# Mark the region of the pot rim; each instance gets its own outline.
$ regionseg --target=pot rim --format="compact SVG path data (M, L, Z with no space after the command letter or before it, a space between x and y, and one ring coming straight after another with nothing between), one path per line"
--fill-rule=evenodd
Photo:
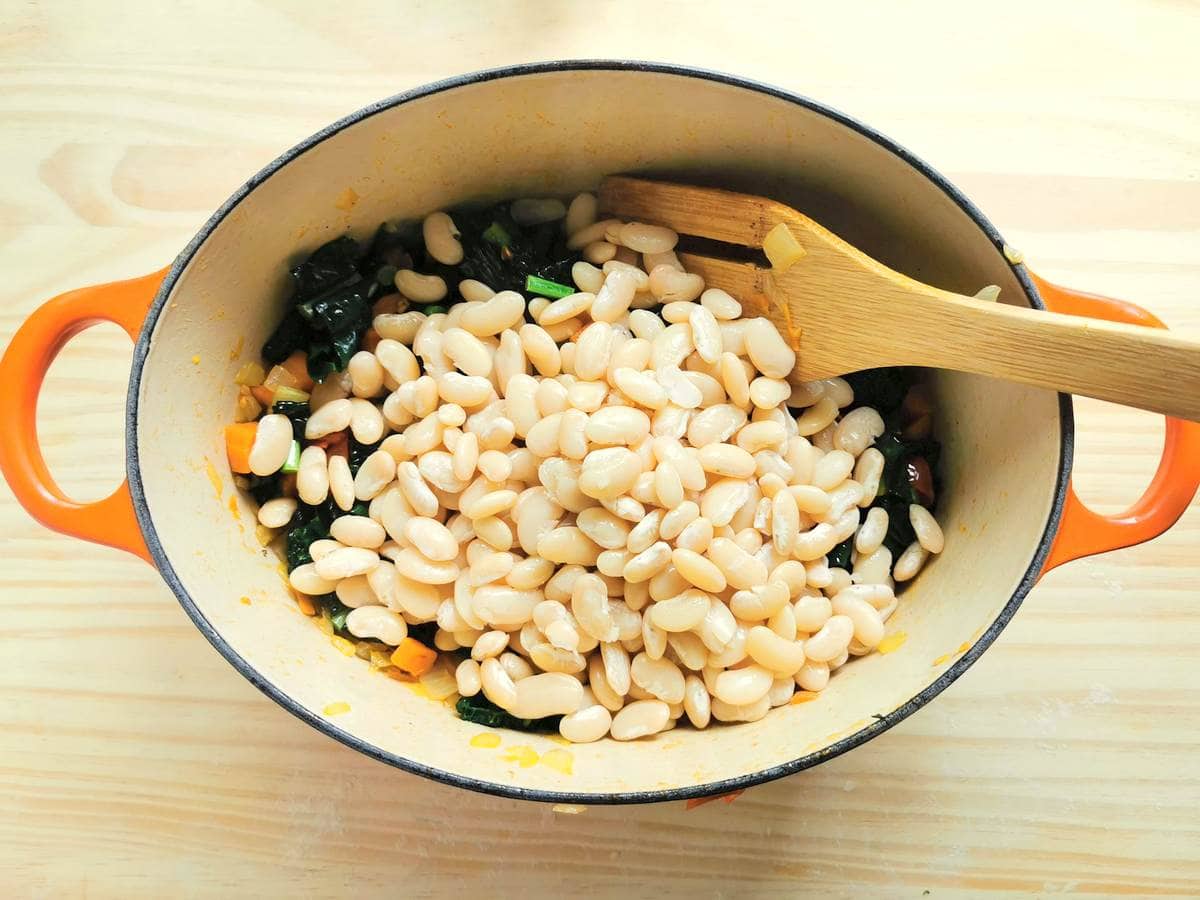
M211 216L173 262L149 310L133 352L126 416L127 475L135 513L154 564L194 624L213 646L247 680L284 709L312 727L370 758L451 786L512 799L584 805L634 804L696 799L730 793L800 772L847 752L885 732L930 702L967 670L998 637L1037 580L1060 523L1072 465L1074 432L1072 404L1069 395L1059 394L1061 441L1054 499L1041 540L1014 594L972 647L933 682L902 705L825 748L760 771L707 783L656 790L602 793L532 789L459 775L382 750L309 710L267 680L226 641L198 607L178 577L160 541L148 506L140 473L137 427L141 378L156 323L177 280L209 235L254 189L288 163L337 133L375 114L441 92L501 79L567 71L645 72L715 82L784 100L826 117L862 135L903 160L939 188L985 233L1001 256L1006 242L985 215L938 171L899 144L856 119L802 95L747 78L690 66L631 60L586 59L524 63L468 73L435 81L370 104L340 119L293 146L246 181ZM1033 308L1046 308L1024 265L1006 260Z

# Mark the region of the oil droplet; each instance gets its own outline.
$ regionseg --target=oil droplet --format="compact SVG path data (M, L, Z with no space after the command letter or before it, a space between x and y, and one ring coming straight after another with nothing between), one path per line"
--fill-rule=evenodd
M344 211L349 211L356 205L359 199L359 195L351 187L346 187L338 196L335 201L335 207Z
M240 596L240 603L247 606L251 605L251 599L247 596Z
M966 652L970 647L970 642L963 642L955 651L956 654L961 654Z
M792 695L790 702L793 705L807 703L817 700L820 696L820 692L799 691Z
M472 747L488 749L498 747L501 742L501 738L498 734L490 732L483 732L472 737L469 743Z
M201 361L201 357L198 355L194 355L191 359L192 365L199 365Z
M212 484L217 498L220 499L223 493L223 484L220 474L210 459L205 456L206 472L207 476Z
M907 641L907 632L899 631L885 637L877 646L877 650L882 654L888 654L900 648Z
M240 513L238 505L237 494L231 494L228 503L228 507L230 512L236 519L240 519Z
M933 661L932 666L939 666L943 664L949 660L953 654L946 653L938 657Z
M541 763L566 775L573 775L573 763L574 759L573 754L565 750L555 748L548 751L542 756Z
M351 708L347 702L342 701L338 701L325 706L323 710L323 714L330 717L340 715L349 712Z
M502 759L509 762L516 762L523 768L533 767L539 760L539 755L531 747L524 745L516 745L507 749Z

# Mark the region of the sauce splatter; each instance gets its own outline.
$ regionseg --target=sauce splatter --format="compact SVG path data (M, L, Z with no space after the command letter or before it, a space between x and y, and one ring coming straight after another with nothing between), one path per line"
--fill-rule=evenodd
M888 654L898 649L903 646L907 639L907 632L899 631L885 637L877 646L877 650L882 654Z
M229 361L235 361L240 356L244 347L244 336L240 336L235 345L229 352Z
M489 749L494 748L500 745L501 739L499 735L491 732L483 732L473 736L469 742L470 746L478 748Z
M531 747L524 745L517 745L508 748L502 758L504 761L517 763L523 768L528 768L534 766L538 762L540 757Z
M192 365L199 365L201 361L201 357L198 355L194 355L191 359Z
M939 666L943 664L949 660L953 654L948 653L942 655L938 657L933 661L932 666Z
M792 705L801 704L816 701L820 696L820 692L815 692L800 691L792 695L790 702Z
M359 195L352 188L347 187L339 194L334 203L335 207L343 211L349 211L356 205L359 199Z
M251 605L251 599L247 596L241 596L239 602L242 604L247 606Z
M351 708L349 704L343 701L338 701L325 706L322 711L325 716L331 717L343 714L349 712Z
M355 646L351 641L336 635L331 638L331 642L336 649L344 655L349 656L354 656L356 652Z
M572 754L565 750L555 748L548 751L541 757L541 763L549 767L566 775L572 775L574 758Z
M205 471L214 489L216 497L219 499L223 496L223 483L219 472L211 460L205 456Z

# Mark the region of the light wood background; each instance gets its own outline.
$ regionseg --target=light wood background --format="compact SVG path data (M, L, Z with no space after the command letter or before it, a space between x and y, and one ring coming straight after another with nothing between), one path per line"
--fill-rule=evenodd
M1200 509L1195 503L1175 529L1155 543L1067 566L1044 580L993 649L932 706L871 743L810 773L752 790L732 805L595 808L576 816L445 788L368 761L302 725L256 692L195 631L155 572L131 557L57 536L35 525L0 488L0 882L5 896L69 897L550 895L743 896L1200 895ZM1139 301L1176 326L1200 327L1200 9L1195 2L767 4L501 2L359 4L318 2L0 2L0 341L42 300L74 286L140 274L165 264L244 177L325 123L373 100L444 75L523 60L593 56L657 58L730 70L812 95L872 123L939 167L971 195L1042 274L1066 283ZM122 410L130 347L115 327L99 327L72 343L51 371L39 416L46 453L63 484L81 500L106 494L122 472ZM1115 512L1138 494L1155 466L1162 425L1153 416L1079 402L1078 484L1098 508Z

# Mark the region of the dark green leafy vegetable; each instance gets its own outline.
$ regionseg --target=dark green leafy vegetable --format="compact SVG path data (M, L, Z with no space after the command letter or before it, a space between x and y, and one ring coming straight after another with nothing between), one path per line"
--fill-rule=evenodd
M244 475L249 483L247 490L254 500L260 506L269 500L279 496L281 491L280 486L280 472L268 476Z
M888 514L888 530L884 543L896 558L915 538L909 517L909 506L913 504L931 506L930 502L916 490L910 477L910 466L918 459L924 460L930 472L935 472L940 455L940 443L930 438L907 441L896 431L887 431L873 445L883 454L885 462L878 492L872 506L883 508Z
M482 239L503 249L511 247L513 240L507 229L500 222L494 221L481 234Z
M272 404L271 412L287 416L292 424L295 440L303 441L305 428L310 412L310 407L308 401L295 401L277 400Z
M851 567L851 555L853 548L854 538L852 537L847 539L833 548L828 555L828 565L831 567L839 567L849 571Z
M560 716L552 716L540 719L519 719L498 707L481 694L470 697L461 697L456 705L456 711L461 719L487 727L536 732L556 732Z
M916 370L902 367L868 369L847 375L845 379L854 390L854 407L869 406L877 410L888 423L890 429L898 428L898 423L891 421L900 408L906 394L914 382Z
M505 206L500 205L479 209L458 209L451 214L461 233L460 239L464 250L464 259L447 283L452 290L459 279L468 278L479 280L496 291L507 290L525 291L527 277L532 276L562 284L570 284L570 267L581 258L578 252L567 250L558 222L525 228L512 221Z
M345 633L346 618L352 609L339 602L335 594L327 594L317 598L330 615L331 623L337 633Z
M306 350L309 374L316 381L345 368L371 322L371 300L383 289L375 278L379 266L370 267L371 278L367 278L359 267L360 249L352 238L345 235L325 244L291 270L293 285L292 307L262 348L262 356L268 363L278 364L296 350Z
M309 552L310 546L314 541L329 537L329 520L325 519L318 513L309 512L310 518L291 528L286 536L286 553L289 573L298 567L313 562ZM298 512L298 517L316 508L308 507Z

